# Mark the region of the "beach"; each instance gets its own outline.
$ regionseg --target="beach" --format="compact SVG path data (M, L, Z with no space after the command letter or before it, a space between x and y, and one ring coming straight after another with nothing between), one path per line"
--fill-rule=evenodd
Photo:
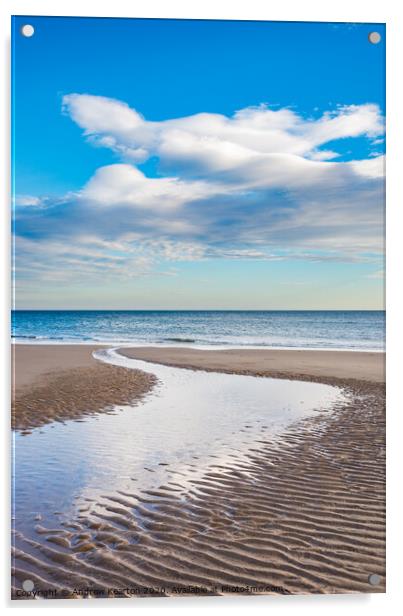
M128 357L184 368L191 368L197 370L208 370L260 376L270 376L278 378L299 379L316 379L324 381L354 379L381 383L385 381L385 353L373 352L329 351L317 350L251 349L205 350L186 348L137 347L139 348L120 348L120 353Z
M120 348L119 355L148 363L175 367L175 375L190 369L201 375L207 372L254 377L290 388L298 381L309 383L312 391L322 383L344 394L328 407L314 410L287 425L278 437L258 426L245 454L212 455L207 469L184 487L180 474L156 488L122 490L108 485L102 498L93 497L77 516L50 528L43 520L35 522L31 535L15 527L13 596L19 596L24 579L33 580L35 587L56 593L56 598L94 595L131 596L209 594L256 594L385 592L385 416L384 353L262 349L205 350L174 347ZM103 347L87 345L15 345L15 428L19 434L72 419L90 424L104 413L118 412L113 405L133 404L132 414L158 389L158 379L145 369L135 370L94 360L92 353ZM247 423L231 437L241 442L250 427ZM369 580L372 574L380 577L374 586ZM162 458L155 461L156 466L167 462ZM27 432L23 439L35 437ZM192 462L197 471L198 459ZM131 442L135 448L137 436Z
M91 354L100 347L87 345L13 345L12 350L13 379L12 388L12 428L26 431L53 421L60 422L71 419L76 419L99 412L112 412L113 405L138 402L155 384L153 377L144 373L106 365L96 361Z

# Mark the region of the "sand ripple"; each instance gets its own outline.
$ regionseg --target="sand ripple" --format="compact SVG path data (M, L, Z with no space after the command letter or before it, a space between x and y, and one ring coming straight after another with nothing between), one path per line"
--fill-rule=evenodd
M14 392L12 403L12 428L27 433L33 428L47 424L53 421L62 422L71 419L79 420L80 418L100 412L108 412L113 413L115 405L134 404L140 400L150 391L158 380L151 374L122 367L112 366L94 362L94 367L82 367L54 372L42 376L40 380L32 386L18 389Z
M32 580L38 590L57 592L55 597L175 595L179 594L268 593L330 593L385 592L385 455L384 387L380 384L356 383L349 389L350 401L341 403L332 412L299 421L289 428L280 442L260 440L247 457L226 465L212 465L202 479L194 480L186 493L174 481L152 491L135 493L120 492L104 496L96 506L58 529L47 529L38 525L32 539L15 533L13 562L13 594L17 595L26 579ZM371 573L381 576L380 584L372 587L367 579Z

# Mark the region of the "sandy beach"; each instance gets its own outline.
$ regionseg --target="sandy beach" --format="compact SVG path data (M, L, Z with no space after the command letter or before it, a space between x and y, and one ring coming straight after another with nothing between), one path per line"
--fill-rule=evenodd
M95 360L92 356L93 351L101 347L86 345L13 345L12 350L13 379L12 386L12 428L26 431L53 421L64 421L70 419L79 419L87 415L99 412L112 412L112 406L129 403L134 404L150 391L155 383L155 379L148 374L119 367L108 366Z
M120 349L120 353L128 357L185 368L218 371L281 378L303 379L310 378L324 381L336 379L344 380L349 379L368 381L381 383L385 381L385 354L377 352L360 352L309 350L251 349L205 350L169 347L140 347Z
M223 465L218 460L200 480L194 480L185 500L173 481L145 493L129 492L106 495L94 515L86 512L55 530L38 525L34 539L18 534L14 554L14 597L25 579L32 579L37 587L57 593L67 589L65 596L75 597L77 588L117 589L115 596L199 594L256 594L385 592L385 420L384 353L252 350L205 351L180 348L121 348L121 355L158 363L187 368L330 383L342 388L347 397L328 412L293 423L276 443L262 436L251 450L246 461ZM93 346L17 345L16 352L15 428L23 429L111 408L119 400L140 401L154 384L146 373L99 363L91 357ZM381 577L373 587L368 580L372 573ZM49 402L57 400L55 415L49 411Z

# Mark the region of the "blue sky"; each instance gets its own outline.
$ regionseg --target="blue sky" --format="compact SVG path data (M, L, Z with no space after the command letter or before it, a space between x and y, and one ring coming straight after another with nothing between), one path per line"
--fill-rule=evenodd
M170 308L367 309L383 307L383 265L384 41L384 25L190 21L15 17L13 26L14 170L16 257L16 305L20 308ZM23 23L33 23L36 34L28 40L19 34ZM368 33L375 29L383 35L380 45L369 44Z

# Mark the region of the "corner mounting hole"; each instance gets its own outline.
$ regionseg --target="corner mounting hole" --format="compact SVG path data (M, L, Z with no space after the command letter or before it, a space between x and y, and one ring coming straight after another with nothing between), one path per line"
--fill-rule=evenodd
M31 580L28 579L24 581L22 585L24 591L29 592L31 592L34 588L34 582Z
M22 35L25 37L29 38L33 36L35 31L34 27L30 24L26 24L22 26L21 31Z
M370 32L368 36L369 42L375 45L379 43L381 40L381 36L379 32L373 31L375 32Z
M381 579L380 575L376 574L373 573L368 576L368 580L371 585L375 586L379 584L381 580Z

